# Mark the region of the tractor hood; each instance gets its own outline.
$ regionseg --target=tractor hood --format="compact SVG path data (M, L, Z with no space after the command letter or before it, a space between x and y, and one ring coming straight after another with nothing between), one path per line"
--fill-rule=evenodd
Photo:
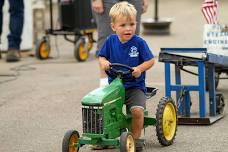
M82 105L87 106L102 106L106 103L110 101L113 101L118 100L125 97L125 90L123 85L121 81L122 81L121 79L117 78L111 83L111 84L105 87L99 88L94 90L89 93L84 97L83 96L82 102L81 100Z

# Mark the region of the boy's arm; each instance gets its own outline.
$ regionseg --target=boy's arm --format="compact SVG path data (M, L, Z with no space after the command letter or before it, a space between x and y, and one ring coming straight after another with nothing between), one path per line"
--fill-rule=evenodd
M144 62L136 67L133 67L134 71L132 73L133 76L137 78L138 77L142 74L141 73L149 69L154 65L155 61L155 59L153 58L149 60Z
M100 57L98 58L100 67L102 70L108 70L110 67L110 62L104 57Z

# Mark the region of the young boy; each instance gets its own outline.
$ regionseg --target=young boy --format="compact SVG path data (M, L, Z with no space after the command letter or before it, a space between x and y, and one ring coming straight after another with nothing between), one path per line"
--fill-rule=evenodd
M136 141L136 144L141 135L141 130L143 129L144 119L144 111L146 98L145 95L145 71L152 67L155 61L153 57L154 57L145 41L141 38L135 34L136 28L136 16L137 12L133 5L126 2L119 2L114 5L111 9L109 14L111 18L111 28L116 34L111 35L108 37L99 53L99 61L101 69L106 70L110 68L110 63L119 63L127 65L133 67L134 71L132 72L132 76L136 78L129 82L124 82L124 86L126 90L126 100L125 105L130 109L132 116L132 132L133 136Z

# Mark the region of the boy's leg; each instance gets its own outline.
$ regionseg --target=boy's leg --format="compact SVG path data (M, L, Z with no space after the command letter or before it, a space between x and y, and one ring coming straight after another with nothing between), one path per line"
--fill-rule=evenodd
M141 151L143 148L145 144L145 141L142 139L140 139L141 135L141 132L143 128L144 124L144 110L146 106L145 101L146 103L146 99L145 94L142 90L138 89L128 89L130 90L126 90L126 102L127 108L129 108L131 112L132 118L131 130L134 138L135 140L136 147L136 151Z
M125 97L126 101L125 104L126 104L128 109L130 109L132 116L132 123L131 128L132 126L132 131L134 139L136 139L140 138L141 134L141 130L143 129L144 121L144 110L146 106L145 104L146 100L145 94L142 90L138 89L128 89L127 88Z
M3 17L3 11L2 11L4 3L4 0L0 0L0 35L1 37L2 31Z
M110 34L114 33L111 28L110 23L111 23L109 15L109 12L111 8L116 2L116 0L103 0L103 2L104 12L100 14L94 12L95 20L96 18L97 28L98 35L97 44L97 48L96 55L98 58L99 51L102 47L105 41ZM100 87L102 87L108 85L108 79L106 74L105 71L100 68Z
M137 107L135 107L131 109L132 119L132 123L131 128L132 126L132 132L134 139L139 139L141 135L141 132L143 128L144 120L144 109Z

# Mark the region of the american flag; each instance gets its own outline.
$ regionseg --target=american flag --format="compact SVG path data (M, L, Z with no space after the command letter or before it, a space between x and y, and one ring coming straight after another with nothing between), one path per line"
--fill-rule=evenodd
M204 0L203 4L202 5L202 12L208 24L218 24L218 1L216 0Z

